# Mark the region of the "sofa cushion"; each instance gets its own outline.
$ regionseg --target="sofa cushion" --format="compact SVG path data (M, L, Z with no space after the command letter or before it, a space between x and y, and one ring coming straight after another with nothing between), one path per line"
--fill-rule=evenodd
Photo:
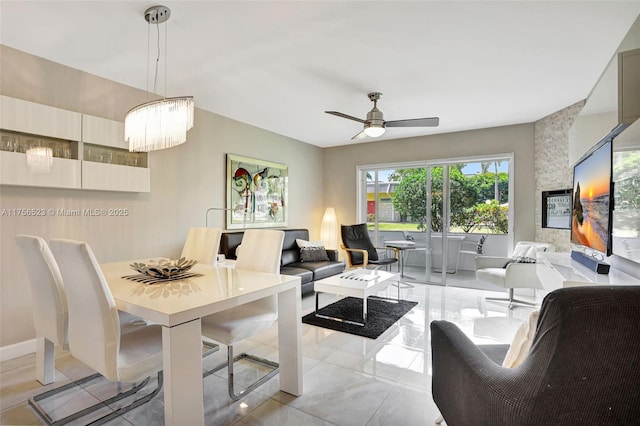
M291 265L292 267L306 269L313 272L313 280L316 281L331 276L342 273L345 268L345 264L342 262L302 262Z
M295 239L309 240L309 233L307 229L288 229L284 230L285 234L283 244L283 252L281 260L281 266L289 265L291 263L299 262L300 251Z
M221 236L220 246L219 253L224 254L227 259L236 259L237 257L236 249L241 243L244 233L245 232L224 232Z
M293 266L281 266L280 273L285 275L300 276L302 284L313 281L313 272L307 269L297 267Z
M293 250L283 250L282 255L281 262L281 266L286 266L300 261L300 253L299 249L295 249Z

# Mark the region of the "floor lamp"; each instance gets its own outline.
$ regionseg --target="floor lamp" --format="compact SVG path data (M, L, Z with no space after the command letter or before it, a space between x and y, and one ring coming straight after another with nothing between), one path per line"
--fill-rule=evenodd
M333 207L328 207L325 211L322 222L321 229L320 238L324 245L326 249L337 250L338 248L338 230L337 219L335 211Z
M212 211L231 211L234 209L223 208L211 207L206 210L205 222L205 226L208 227L208 221L209 213ZM224 229L224 226L220 227Z

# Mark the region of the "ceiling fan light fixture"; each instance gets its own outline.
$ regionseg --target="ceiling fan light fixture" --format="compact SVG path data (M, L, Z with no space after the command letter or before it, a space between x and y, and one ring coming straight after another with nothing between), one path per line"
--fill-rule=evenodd
M382 112L377 107L377 103L383 93L377 92L372 92L367 95L374 105L372 109L368 112L365 120L336 111L325 111L325 113L358 122L364 124L364 129L350 139L360 139L366 137L380 137L385 133L386 127L435 127L439 125L439 118L437 117L385 121Z
M371 124L365 126L364 132L367 136L372 137L378 137L382 136L385 132L386 130L384 126L382 125Z

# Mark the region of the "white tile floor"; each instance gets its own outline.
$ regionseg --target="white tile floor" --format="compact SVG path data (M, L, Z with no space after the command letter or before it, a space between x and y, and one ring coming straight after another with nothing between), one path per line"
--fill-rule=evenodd
M418 305L377 339L373 340L303 324L303 350L304 392L297 398L279 391L278 375L239 402L230 401L227 394L226 369L204 379L205 424L210 425L418 425L432 424L439 414L431 395L431 357L429 324L432 320L443 319L454 322L476 343L509 343L521 321L532 309L517 307L510 311L501 303L484 302L483 297L501 294L474 289L415 284L414 288L402 288L402 298L417 301ZM44 388L35 379L34 354L0 363L0 425L32 425L45 424L25 402L30 396L90 374L90 370L62 351L56 358L56 382ZM60 415L116 389L114 385L101 380L54 399L48 408L55 408ZM150 402L109 423L113 425L158 425L163 423L163 406L161 393ZM243 350L277 361L277 325L269 330L238 346L238 353ZM242 385L255 379L256 374L262 374L254 365L243 364L236 371L237 384ZM205 361L205 368L216 365L227 354L224 348ZM314 310L314 296L305 296L302 303L304 315ZM337 299L334 295L321 294L321 304L328 304ZM85 418L73 424L84 424L91 419Z

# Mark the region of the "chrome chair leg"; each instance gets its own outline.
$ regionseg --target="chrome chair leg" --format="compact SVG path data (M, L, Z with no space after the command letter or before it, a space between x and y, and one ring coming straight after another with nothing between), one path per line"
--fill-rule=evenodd
M228 392L231 399L237 401L264 383L274 376L279 372L279 364L269 360L245 353L242 353L234 357L233 352L233 346L229 344L228 349L227 360L208 371L203 374L203 378L208 376L218 371L228 365ZM268 373L238 393L235 393L234 382L234 362L245 358L257 364L272 368L272 371Z
M514 289L510 287L509 292L509 296L510 297L506 298L486 297L485 300L492 301L504 302L508 302L508 308L511 309L514 307L514 304L519 304L529 306L537 306L537 304L533 302L524 301L520 300L514 298Z
M216 352L220 349L220 346L216 343L209 339L203 336L202 339L203 346L208 349L202 354L202 358L208 357L210 355Z
M128 405L120 408L88 424L87 426L98 426L108 422L113 419L122 415L146 403L156 396L159 393L163 386L163 375L162 371L159 371L157 376L158 384L156 388L150 393L142 397L137 399ZM113 401L104 402L109 404L122 398L118 398ZM149 377L142 382L148 383Z
M123 392L119 391L116 395L106 400L100 402L60 419L53 419L39 403L45 399L72 388L96 379L103 376L97 373L92 375L40 394L33 397L28 400L29 404L36 412L48 425L53 426L63 425L78 419L113 403L136 393L148 384L149 378L145 379L128 390ZM162 387L162 373L158 372L158 386L154 391L130 404L104 416L90 423L92 425L100 425L148 401L160 391Z

